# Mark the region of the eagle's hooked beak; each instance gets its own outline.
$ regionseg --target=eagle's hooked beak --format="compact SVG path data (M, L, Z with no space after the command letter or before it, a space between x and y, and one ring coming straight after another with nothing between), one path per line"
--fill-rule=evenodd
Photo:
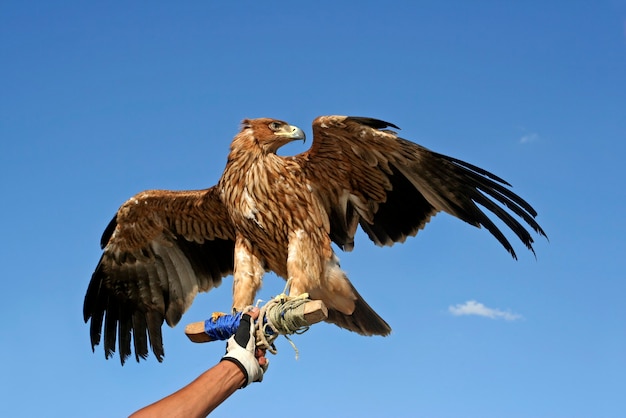
M303 142L306 142L306 138L305 134L299 127L290 125L288 127L287 126L283 132L276 133L279 135L288 138L292 140L303 140Z

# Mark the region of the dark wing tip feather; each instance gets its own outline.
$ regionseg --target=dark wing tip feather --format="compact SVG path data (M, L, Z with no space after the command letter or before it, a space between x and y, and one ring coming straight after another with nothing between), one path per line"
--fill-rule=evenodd
M167 272L164 263L172 263L166 253L154 254L152 246L143 256L131 257L129 252L122 263L105 250L92 276L85 296L83 308L83 317L86 323L90 321L90 335L92 350L102 341L106 359L111 358L117 350L122 366L133 353L136 360L147 359L150 348L159 362L163 361L164 353L161 328L166 319L166 312L172 313L168 321L180 319L185 309L181 291L173 295L167 284L172 285L182 282L174 265ZM226 239L208 240L201 244L190 242L179 236L176 242L184 251L200 290L206 291L220 284L222 277L232 273L234 262L234 242Z
M384 129L390 127L401 130L401 128L392 123L377 119L373 118L365 117L360 117L350 116L345 119L347 121L353 121L358 123L364 125L371 127L375 129Z
M507 186L512 187L507 181L492 173L486 170L465 161L445 155L433 152L433 156L434 155L440 158L451 162L457 165L473 171Z
M108 243L112 236L117 226L117 213L111 220L105 229L103 233L100 241L100 245L101 249L104 249Z
M162 315L147 313L137 309L137 304L129 299L136 290L137 284L131 281L117 281L115 290L103 283L110 281L110 273L104 266L111 260L106 260L104 253L93 274L85 296L83 308L83 317L86 324L90 319L90 339L92 350L102 341L106 360L112 357L117 350L122 366L134 350L137 361L147 358L148 352L148 338L150 338L150 344L158 360L162 361L163 351L160 333L163 322ZM115 270L118 276L128 274L128 270L119 270Z
M535 220L537 212L530 204L505 186L512 187L508 182L488 171L464 161L440 154L435 155L454 164L467 186L471 187L473 190L470 194L473 201L479 204L494 214L508 226L517 236L524 245L537 257L532 245L534 241L527 229L525 228L496 202L500 203L522 219L538 234L547 238L546 234ZM481 210L477 209L472 216L482 225L501 243L514 259L517 259L517 255L502 233ZM460 217L468 222L470 220Z

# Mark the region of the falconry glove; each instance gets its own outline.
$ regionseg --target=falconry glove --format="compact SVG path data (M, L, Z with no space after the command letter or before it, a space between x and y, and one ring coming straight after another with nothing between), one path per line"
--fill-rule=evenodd
M237 365L243 373L245 377L244 387L253 382L258 382L262 381L263 375L268 365L267 363L262 367L255 356L256 343L255 338L255 326L249 314L245 313L241 316L240 324L235 334L228 339L227 343L226 354L221 361L229 361Z

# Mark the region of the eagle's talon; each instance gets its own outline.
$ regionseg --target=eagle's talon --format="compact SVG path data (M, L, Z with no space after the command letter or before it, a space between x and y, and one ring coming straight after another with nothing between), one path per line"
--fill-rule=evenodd
M296 296L288 295L286 293L282 293L274 297L275 300L280 302L284 302L290 300L307 299L311 298L310 297L309 293L306 293L306 292Z
M222 312L213 312L211 315L211 321L215 323L220 317L228 315L226 313Z

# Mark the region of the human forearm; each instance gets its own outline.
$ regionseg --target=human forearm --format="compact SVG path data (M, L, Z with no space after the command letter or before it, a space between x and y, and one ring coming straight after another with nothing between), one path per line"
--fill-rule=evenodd
M214 409L245 383L244 376L238 366L230 362L223 361L201 375L195 380L178 391L134 413L131 418L156 417L205 417Z

